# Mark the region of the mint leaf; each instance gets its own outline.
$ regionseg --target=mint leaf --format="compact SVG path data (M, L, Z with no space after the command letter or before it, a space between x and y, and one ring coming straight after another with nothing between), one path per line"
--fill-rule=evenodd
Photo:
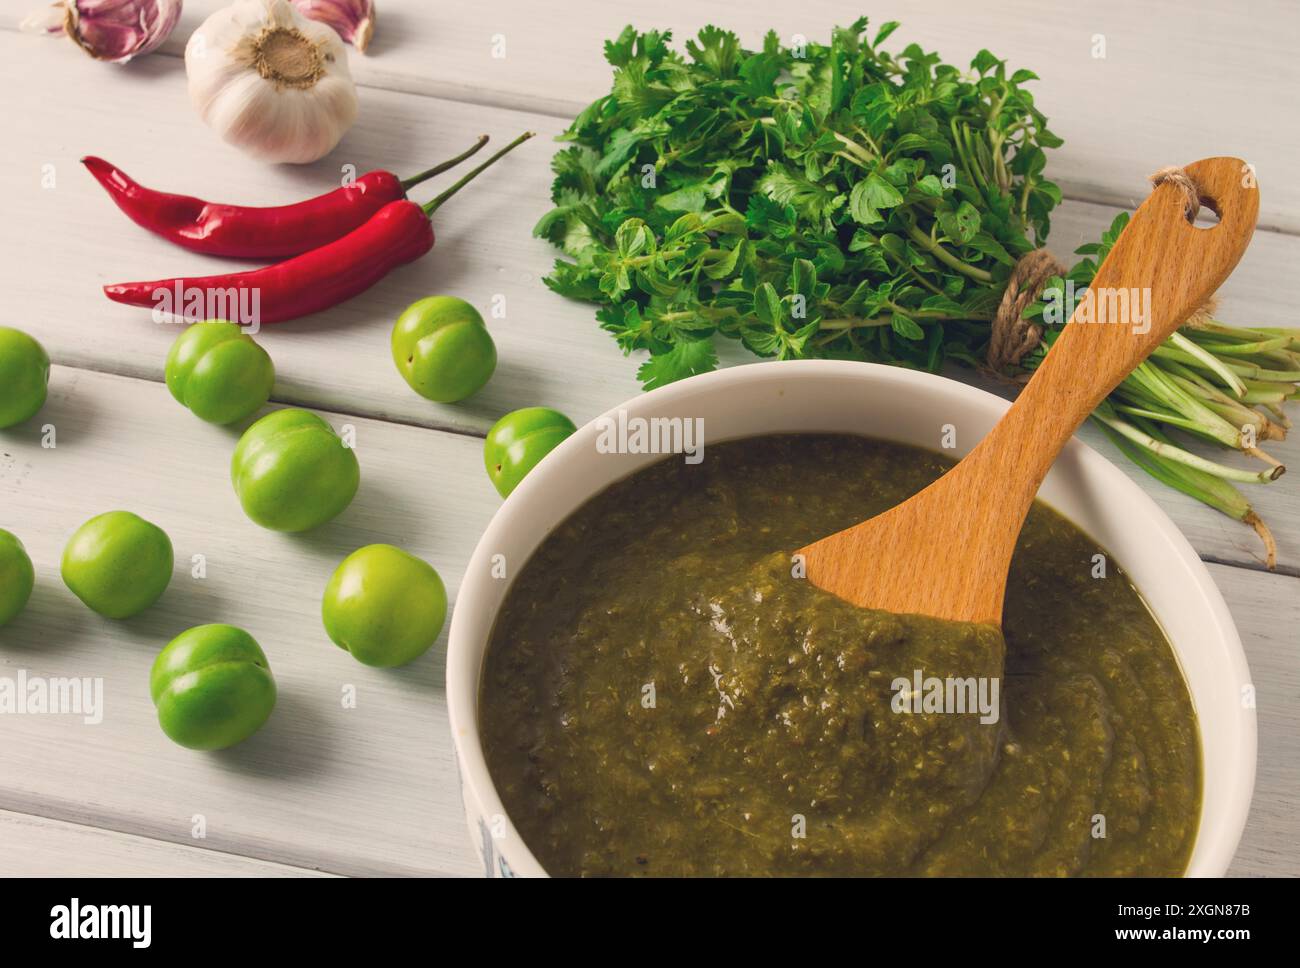
M917 181L913 187L921 195L932 198L942 198L944 195L944 188L942 183L937 176L932 174L925 176Z
M974 239L980 229L980 215L977 209L967 201L962 201L956 210L941 212L938 218L941 229L946 237L956 242L963 244L967 243Z
M872 43L872 47L877 47L895 31L901 24L896 21L890 21L883 24L877 33Z
M780 324L783 316L781 300L773 285L765 282L759 286L754 295L754 311L759 320L770 326L776 326Z
M981 74L985 74L1002 63L992 54L986 49L981 49L970 63L971 68Z
M891 319L891 329L904 339L917 341L925 338L924 330L911 318L901 313L895 312Z

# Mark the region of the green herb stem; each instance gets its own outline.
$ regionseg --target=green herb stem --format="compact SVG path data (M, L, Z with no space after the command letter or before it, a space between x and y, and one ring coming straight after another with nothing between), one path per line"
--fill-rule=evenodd
M1242 470L1208 460L1165 441L1159 440L1132 423L1119 419L1111 405L1104 404L1092 414L1096 419L1134 443L1160 456L1185 466L1205 472L1221 479L1249 483L1268 483L1279 478L1285 469L1279 466L1256 472Z
M1276 563L1276 543L1270 531L1241 492L1220 477L1172 460L1137 443L1114 430L1102 420L1094 417L1110 439L1136 464L1153 477L1234 519L1250 525L1257 532L1265 547L1267 567L1274 568Z
M1203 367L1219 376L1221 380L1239 396L1245 393L1245 388L1237 376L1217 359L1214 354L1186 337L1181 333L1176 331L1167 339L1169 344L1180 349L1200 361Z
M993 278L990 272L964 262L948 250L940 243L934 240L913 223L909 223L906 227L909 235L917 244L937 258L940 262L970 278L985 283L991 283Z

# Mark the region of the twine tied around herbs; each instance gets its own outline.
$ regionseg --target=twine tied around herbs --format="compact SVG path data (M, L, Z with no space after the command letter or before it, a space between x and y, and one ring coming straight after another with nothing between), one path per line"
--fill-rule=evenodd
M1025 356L1039 346L1042 340L1042 326L1038 322L1022 318L1024 310L1037 301L1049 278L1066 274L1066 267L1045 249L1037 249L1026 254L1018 260L1010 275L993 322L986 360L989 369L996 374L1004 374L1007 368L1019 363Z
M986 356L987 369L994 374L1005 378L1008 368L1016 365L1041 344L1043 328L1039 322L1022 318L1025 310L1038 300L1049 278L1066 275L1067 268L1045 249L1037 249L1022 256L1012 270L992 324L990 340ZM1182 194L1185 214L1189 221L1194 221L1201 206L1201 199L1193 181L1180 166L1166 166L1149 176L1153 189L1167 183L1173 186ZM1202 325L1214 312L1214 303L1212 299L1190 316L1185 324Z

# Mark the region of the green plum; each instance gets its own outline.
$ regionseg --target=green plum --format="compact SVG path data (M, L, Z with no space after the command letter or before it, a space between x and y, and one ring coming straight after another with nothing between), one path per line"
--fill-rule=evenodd
M252 415L268 401L274 382L274 365L265 350L233 323L221 319L192 324L175 341L168 355L165 372L166 383L174 398L201 419L216 424L234 423Z
M497 357L494 343L479 312L469 303L456 297L436 296L419 300L409 306L399 317L392 332L391 343L394 362L407 383L423 397L438 402L455 402L467 398L485 385L495 369Z
M0 326L0 430L23 422L35 415L46 401L50 368L49 358L40 343L22 331Z
M576 431L574 423L562 413L545 407L532 407L518 410L505 415L490 429L485 441L484 456L487 472L501 497L507 497L534 466L561 442Z
M402 665L420 656L433 645L443 626L448 607L444 583L430 564L396 547L376 543L353 552L339 566L327 585L322 604L322 619L331 640L366 665L386 667Z
M249 738L267 721L276 703L277 691L265 654L250 634L239 628L222 624L210 624L191 628L172 640L155 659L150 676L150 690L163 732L180 746L198 750L220 750Z
M109 618L124 619L139 613L156 602L171 581L174 562L171 541L162 529L130 512L114 511L94 517L81 526L70 539L63 554L61 571L65 583L89 608Z
M232 458L232 482L246 515L255 523L272 530L287 532L305 531L330 521L349 505L359 487L360 469L355 452L337 435L329 423L316 414L302 409L284 409L272 413L255 422L242 436Z
M21 541L10 532L0 529L0 626L3 626L15 618L25 608L34 586L34 571L32 563Z

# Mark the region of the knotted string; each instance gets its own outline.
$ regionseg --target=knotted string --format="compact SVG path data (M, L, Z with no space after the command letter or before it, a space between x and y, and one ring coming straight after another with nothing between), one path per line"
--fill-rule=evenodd
M1022 318L1024 311L1038 300L1048 280L1054 276L1063 276L1068 270L1044 248L1027 253L1018 260L1009 277L992 325L986 360L988 371L1003 376L1042 343L1042 327L1039 322ZM1169 183L1182 194L1185 212L1189 221L1194 221L1202 202L1192 180L1181 167L1167 166L1149 176L1154 189ZM1214 312L1215 304L1213 298L1189 317L1184 325L1204 325Z

